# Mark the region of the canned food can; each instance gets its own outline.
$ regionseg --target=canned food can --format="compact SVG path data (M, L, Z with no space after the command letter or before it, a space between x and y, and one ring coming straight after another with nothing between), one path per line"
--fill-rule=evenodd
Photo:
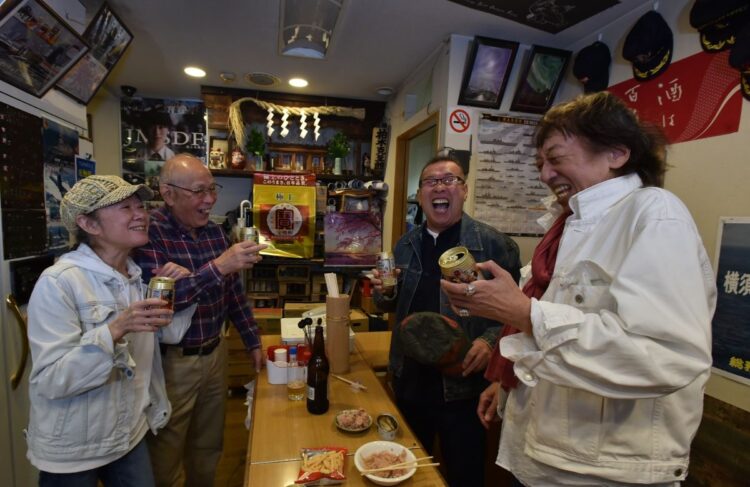
M474 267L476 262L466 247L461 246L450 249L444 252L440 257L438 262L443 276L446 280L453 282L466 283L474 281L478 278L478 274Z
M241 241L251 241L258 245L259 241L259 235L257 229L254 227L244 227L240 229L241 235Z
M379 252L377 260L377 268L384 287L386 289L394 287L397 283L395 259L391 252Z
M175 279L168 277L152 277L149 283L147 298L158 298L168 302L167 307L172 310L174 309L175 287Z

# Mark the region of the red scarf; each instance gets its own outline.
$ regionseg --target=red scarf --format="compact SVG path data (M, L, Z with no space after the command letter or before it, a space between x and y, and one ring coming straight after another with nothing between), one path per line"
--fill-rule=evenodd
M549 285L554 270L561 237L565 226L565 222L571 211L564 211L557 219L546 233L534 252L531 263L532 275L523 288L523 293L530 298L540 299ZM500 381L504 389L514 388L518 381L513 371L513 362L501 355L499 351L499 346L495 345L484 375L487 380L495 382ZM499 339L512 334L519 333L519 330L506 324Z

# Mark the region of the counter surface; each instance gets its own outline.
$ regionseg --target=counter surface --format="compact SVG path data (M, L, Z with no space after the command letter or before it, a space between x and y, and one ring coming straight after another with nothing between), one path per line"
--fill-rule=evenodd
M354 390L351 386L333 377L329 377L329 393L330 407L327 413L320 416L309 414L306 409L306 401L290 401L287 397L286 385L269 385L266 370L259 375L254 398L252 428L249 438L245 477L245 485L266 485L283 486L292 484L297 477L300 464L300 447L338 446L347 448L349 455L346 461L347 480L344 485L373 485L358 473L352 459L353 454L362 444L379 439L375 425L365 432L354 434L346 433L337 429L334 423L335 414L343 409L364 408L375 419L378 413L388 412L399 420L400 429L395 441L412 449L418 458L426 455L396 407L391 401L368 363L359 352L350 354L351 372L342 375L348 379L358 381L367 387L367 391ZM413 478L401 485L426 486L446 485L435 467L419 468ZM267 335L262 337L263 348L280 343L280 337L276 335ZM361 345L358 341L358 349L365 347L369 337L365 337ZM383 335L372 338L376 341L384 339ZM356 335L371 335L369 332Z

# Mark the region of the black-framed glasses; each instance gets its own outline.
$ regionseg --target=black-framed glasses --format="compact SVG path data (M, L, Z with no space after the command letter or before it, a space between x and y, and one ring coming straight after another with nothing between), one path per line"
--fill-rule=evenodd
M194 189L186 188L175 184L169 183L165 183L166 185L187 191L196 197L204 197L209 194L212 195L216 195L218 191L223 188L220 184L214 183L206 188Z
M464 184L466 182L461 177L454 175L447 175L441 178L425 178L420 181L420 186L424 186L432 188L437 186L438 184L442 183L444 186L449 187L456 185Z

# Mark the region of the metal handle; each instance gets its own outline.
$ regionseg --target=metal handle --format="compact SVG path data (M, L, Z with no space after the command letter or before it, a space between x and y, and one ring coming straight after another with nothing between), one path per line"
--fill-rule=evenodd
M11 386L14 391L17 388L24 374L29 353L29 344L27 334L27 326L25 318L21 312L13 295L9 294L6 298L6 304L11 310L17 319L22 339L22 353L20 362L16 371L10 376Z

